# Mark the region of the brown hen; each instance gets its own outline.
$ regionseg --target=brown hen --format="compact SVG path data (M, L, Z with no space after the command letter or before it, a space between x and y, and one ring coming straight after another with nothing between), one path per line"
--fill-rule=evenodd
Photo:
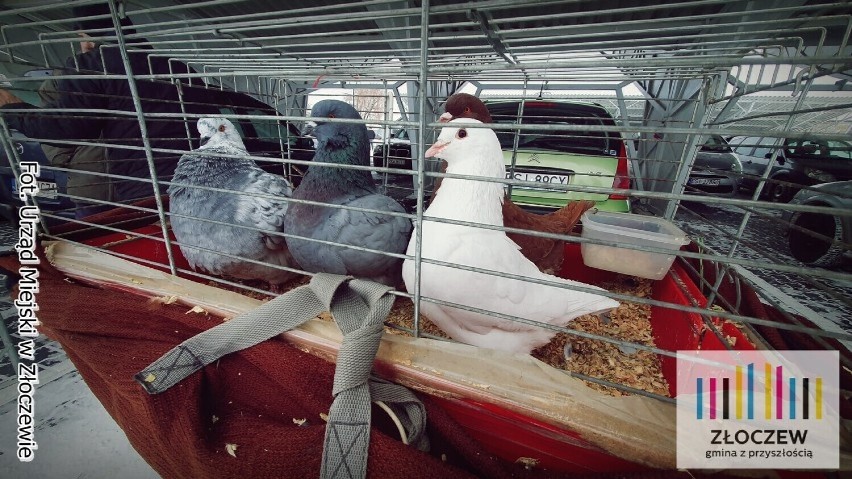
M560 209L548 214L535 214L522 209L506 197L503 203L503 211L504 223L506 227L558 234L570 234L584 212L595 205L594 201L572 201ZM543 272L550 274L559 273L563 261L564 241L515 233L507 233L510 238L521 247L521 252ZM456 118L472 118L485 123L491 123L492 119L484 103L472 94L458 93L449 97L445 105L445 112L441 117L442 123ZM436 180L433 196L439 191L441 177ZM442 161L441 172L446 172L447 164Z

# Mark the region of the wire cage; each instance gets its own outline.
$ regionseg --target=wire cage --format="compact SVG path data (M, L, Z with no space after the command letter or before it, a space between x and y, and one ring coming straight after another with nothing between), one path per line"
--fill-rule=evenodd
M421 302L448 302L420 293L422 264L438 264L421 253L424 222L453 223L427 214L437 178L475 179L443 171L439 160L423 156L445 125L439 121L448 97L462 91L484 99L502 147L507 176L487 181L503 183L508 196L527 211L548 214L575 200L592 200L599 214L607 211L664 221L688 239L672 248L637 244L634 235L616 236L590 212L579 227L557 232L489 225L478 227L559 240L564 256L552 274L600 286L624 308L607 322L585 316L566 326L543 325L559 335L533 355L567 377L580 378L605 396L641 396L662 404L673 403L675 356L678 349L839 349L842 368L849 372L852 306L848 259L852 246L852 107L849 2L712 0L676 2L483 0L478 2L373 0L361 2L212 0L200 2L113 1L6 2L0 11L3 87L23 101L1 111L3 194L10 206L4 212L13 219L25 162L39 163L38 194L26 199L40 208L43 238L122 259L206 285L263 298L282 292L263 282L243 281L191 268L171 230L168 191L177 159L199 147L198 118L224 116L237 127L250 156L264 170L286 178L298 189L306 170L342 168L313 160L317 144L311 134L313 105L331 97L354 105L362 119L324 119L332 123L361 123L369 129L369 163L346 168L370 173L379 191L397 200L414 226L414 249L396 256L414 262L416 288L401 289L387 330L419 338L448 339L421 314ZM588 267L583 257L596 247L613 255L615 263L638 263L647 252L676 258L655 280ZM569 294L589 287L552 280L526 280L530 284L554 284ZM85 64L82 48L99 49L102 65ZM626 460L658 466L672 463L627 454ZM305 277L311 274L293 264L277 268ZM79 18L74 12L95 5L103 7ZM38 128L39 117L62 127ZM522 322L497 310L487 314ZM475 266L442 265L475 272ZM586 234L599 225L603 236ZM284 232L265 233L290 240Z

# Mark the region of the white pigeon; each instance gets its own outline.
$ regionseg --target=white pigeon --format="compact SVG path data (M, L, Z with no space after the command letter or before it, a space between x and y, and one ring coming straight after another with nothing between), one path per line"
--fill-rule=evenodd
M279 232L288 209L288 199L292 196L293 188L285 178L264 171L250 158L242 140L234 126L227 118L199 118L197 125L202 142L199 148L183 155L180 159L168 190L170 197L170 223L182 252L194 270L243 279L260 279L276 286L296 276L292 272L256 263L250 260L281 266L292 266L293 262L284 237L270 233ZM219 191L197 188L198 186L234 192ZM225 224L208 222L201 219L214 220Z
M607 311L618 306L618 302L600 295L437 265L424 262L421 267L421 295L427 297L540 322L563 326L578 316ZM502 231L436 222L426 218L423 223L422 240L422 258L527 277L533 279L554 281L570 286L579 286L604 291L600 288L544 274L520 252L519 246ZM454 339L472 345L518 353L527 353L549 342L557 332L553 330L434 303L422 300L421 307L423 314ZM503 156L498 139L492 130L483 128L465 128L463 124L482 123L475 119L460 118L451 121L442 130L437 141L424 155L447 160L447 173L500 179L505 178ZM505 195L502 183L449 178L444 178L441 189L425 212L424 216L449 219L503 227L502 201ZM413 260L406 260L403 265L403 278L409 292L414 291L415 265ZM407 254L413 256L416 250L416 231L408 245Z

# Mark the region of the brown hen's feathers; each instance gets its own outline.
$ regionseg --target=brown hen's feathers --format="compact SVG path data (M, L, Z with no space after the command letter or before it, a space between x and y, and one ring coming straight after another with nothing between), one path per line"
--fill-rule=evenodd
M476 119L484 123L492 123L492 119L490 114L483 102L473 95L462 93L458 93L449 97L445 105L445 111L453 116L453 118L471 118Z
M503 203L503 219L506 227L558 234L570 234L584 212L596 204L592 201L574 201L552 213L540 215L524 210L512 202L507 196ZM515 233L508 233L509 238L521 247L521 252L543 272L551 274L558 274L562 266L564 251L564 241ZM475 96L463 93L458 93L449 97L444 108L453 118L472 118L485 123L492 123L492 118L484 103ZM432 196L437 194L442 178L437 178ZM441 172L446 173L447 163L442 160Z
M529 212L524 210L512 202L509 198L505 198L503 205L504 226L509 227L565 235L571 234L583 213L595 205L594 201L572 201L565 206L551 213L541 215ZM521 252L529 259L543 272L550 274L558 274L562 266L564 251L564 241L515 233L506 233L510 238L521 247Z

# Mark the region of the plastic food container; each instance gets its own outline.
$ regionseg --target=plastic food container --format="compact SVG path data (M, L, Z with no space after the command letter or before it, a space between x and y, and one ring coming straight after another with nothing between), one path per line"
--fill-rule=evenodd
M634 214L605 212L590 210L582 215L582 238L629 244L641 247L645 246L676 251L683 245L689 242L686 234L671 222L661 218ZM587 243L581 244L581 251L584 263L591 267L656 280L662 279L668 271L676 255Z

